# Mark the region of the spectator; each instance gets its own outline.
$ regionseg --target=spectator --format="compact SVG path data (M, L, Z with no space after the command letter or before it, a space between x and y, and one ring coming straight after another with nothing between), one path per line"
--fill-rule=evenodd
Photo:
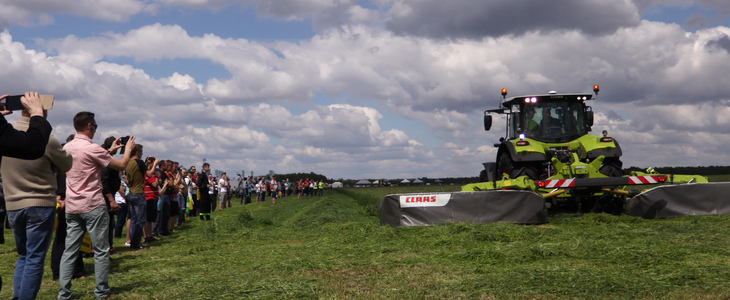
M130 237L129 247L133 249L144 249L148 247L141 245L143 233L143 228L148 220L147 215L147 208L148 202L145 195L145 178L154 176L154 168L159 163L159 159L153 159L150 165L145 164L141 159L144 147L140 144L136 144L133 148L130 154L131 156L125 167L126 178L129 183L129 194L126 198L128 204L130 224L128 228L128 232ZM146 237L145 242L152 241Z
M173 225L178 226L183 224L185 220L188 195L187 177L187 173L185 169L180 167L177 171L176 177L179 178L178 191L177 202L178 200L178 215L176 224Z
M19 257L16 262L13 280L13 299L35 299L40 288L45 258L51 239L55 217L56 196L57 184L54 172L65 173L72 167L72 155L64 150L58 140L51 135L46 144L44 157L33 160L25 160L4 156L0 168L0 173L3 179L3 184L8 219L14 236L16 248ZM27 109L23 109L22 115L14 125L15 130L28 131L31 117Z
M118 192L121 184L121 172L107 167L103 167L101 175L101 179L104 197L107 207L109 215L109 232L108 236L110 249L110 254L116 254L116 251L113 246L113 239L115 224L115 219L116 213L120 210L120 206L116 202L113 195ZM122 146L119 140L112 136L108 137L101 146L113 156L117 153L118 148Z
M143 228L144 240L145 243L153 242L157 240L153 237L153 224L157 219L157 205L159 198L159 190L158 188L160 181L154 166L160 163L159 159L150 156L145 159L146 170L152 170L152 174L145 173L144 178L144 189L146 213L146 221Z
M116 203L121 207L117 212L117 221L114 227L115 228L114 233L114 238L121 238L122 236L123 229L126 223L127 232L126 237L127 242L130 242L131 240L129 233L129 227L130 223L128 217L128 209L126 201L126 197L129 193L129 189L126 182L126 178L123 176L120 181L120 187L118 191L114 194L114 199Z
M212 174L208 174L208 181L210 182L211 186L208 192L210 196L211 206L211 211L215 211L216 208L218 204L217 197L219 189L218 183L216 179Z
M190 186L190 191L193 202L193 207L189 215L189 216L194 217L198 216L199 205L199 192L197 184L198 175L195 166L191 166L188 172L190 175L191 182L189 188Z
M275 175L271 177L270 185L272 201L272 205L275 205L276 203L277 193L278 187L278 183L275 179Z
M54 281L59 279L61 258L66 248L65 243L67 228L65 214L65 207L64 203L66 192L66 177L65 173L57 173L56 176L57 186L56 195L56 214L58 222L52 247L51 260L51 265L52 277ZM78 255L74 263L73 279L85 277L85 273L82 255ZM73 133L66 140L66 142L70 142L74 137Z
M37 159L44 156L52 128L49 122L43 117L44 113L39 95L35 92L26 92L21 99L22 104L30 116L28 125L28 129L24 132L16 129L8 123L4 116L13 112L6 110L4 105L0 104L0 155L10 157L25 159ZM9 95L2 95L0 100L4 99Z
M75 261L84 233L88 231L94 252L95 262L95 275L96 285L94 293L97 298L105 298L109 296L110 288L108 283L109 263L109 246L107 237L109 222L100 179L102 167L110 167L117 170L123 170L129 160L131 151L134 146L134 136L130 137L126 145L125 152L121 160L114 159L108 152L98 145L91 142L98 128L92 112L79 112L72 121L77 132L74 139L63 147L73 156L73 165L67 173L66 183L67 189L65 202L67 217L67 229L66 248L61 260L58 299L68 299L72 298L71 281Z
M210 220L211 207L209 190L211 189L211 185L208 179L207 173L210 169L210 165L208 163L204 163L202 167L202 172L198 176L197 186L200 192L201 199L199 201L199 216L201 220Z
M188 217L195 217L196 215L195 211L197 199L197 191L198 187L195 181L195 171L194 167L187 170L186 175L184 182L187 189L188 198L190 198L193 204L192 209L188 213ZM187 202L185 206L189 205Z
M176 226L178 217L180 212L179 200L178 196L180 193L180 185L182 181L182 177L179 171L179 163L171 161L171 165L168 168L168 174L172 180L172 187L171 185L173 191L170 197L169 216L167 224L167 232L171 234L173 232L174 226Z
M228 192L229 188L227 178L227 174L224 172L221 176L221 177L218 181L219 190L218 197L220 208L220 209L224 209L226 208L226 204Z
M164 236L169 236L168 223L170 218L171 202L172 197L175 192L175 179L170 171L173 166L172 162L166 159L160 167L160 179L162 186L160 189L160 199L158 203L158 214L156 230L159 235Z

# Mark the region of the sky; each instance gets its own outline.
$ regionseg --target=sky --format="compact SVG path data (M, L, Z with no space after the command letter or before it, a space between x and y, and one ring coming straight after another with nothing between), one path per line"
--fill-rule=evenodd
M30 90L56 96L48 118L59 141L74 133L71 120L78 111L94 111L99 128L93 141L100 144L108 136L134 135L149 155L200 167L204 159L215 170L260 175L268 173L318 173L334 179L404 179L478 176L482 162L494 162L497 149L492 146L504 133L504 118L496 117L492 131L483 131L483 110L499 107L501 88L507 88L511 96L546 93L552 90L565 93L590 92L595 83L602 87L597 99L589 102L595 113L594 135L606 130L622 146L624 167L703 166L730 164L730 13L730 0L450 0L90 0L68 1L32 0L0 0L0 94L16 95ZM17 119L18 113L8 116L11 122Z

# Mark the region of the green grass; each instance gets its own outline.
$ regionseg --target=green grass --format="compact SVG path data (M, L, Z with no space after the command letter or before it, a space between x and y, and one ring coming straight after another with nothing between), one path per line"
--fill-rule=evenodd
M634 217L599 214L560 214L552 216L549 224L537 226L506 224L470 224L448 223L427 227L393 228L380 225L374 207L385 194L406 192L459 190L451 186L345 189L328 192L324 198L298 199L292 197L277 199L277 205L261 203L213 212L214 222L190 221L150 249L114 255L110 282L115 299L654 299L728 299L730 293L730 239L727 235L730 216L694 216L663 220L646 220ZM10 298L13 262L17 257L10 232L5 230L6 244L0 246L0 272L5 282L0 298ZM73 280L73 291L83 299L93 299L94 277ZM55 299L59 283L51 281L47 265L39 299ZM85 259L87 271L93 270L93 259ZM117 246L124 240L115 240Z

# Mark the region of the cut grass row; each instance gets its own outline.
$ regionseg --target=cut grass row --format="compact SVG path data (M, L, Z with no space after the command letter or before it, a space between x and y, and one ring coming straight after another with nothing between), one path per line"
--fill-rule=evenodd
M598 214L561 214L553 216L550 224L538 226L506 224L468 224L448 223L429 227L393 228L380 225L374 205L386 194L434 191L455 191L460 187L447 186L370 188L327 191L326 196L299 200L292 197L277 199L277 205L258 203L215 212L211 222L189 221L172 236L154 244L151 249L124 253L113 258L110 282L115 299L407 299L419 298L510 299L722 299L730 297L730 238L725 236L730 220L729 216L697 216L663 220L645 220L633 217ZM6 281L0 297L10 298L13 261L17 258L10 233L5 230L6 244L0 247L0 273ZM84 299L93 299L94 276L74 281L73 290ZM54 299L59 283L51 281L48 266L39 299ZM87 270L92 271L92 259L86 259Z

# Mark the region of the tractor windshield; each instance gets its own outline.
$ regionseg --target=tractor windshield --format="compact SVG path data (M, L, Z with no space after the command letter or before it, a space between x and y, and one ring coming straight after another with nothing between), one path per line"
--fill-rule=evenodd
M524 133L526 137L545 142L566 142L577 138L588 133L588 128L584 121L584 104L580 101L544 101L537 103L523 105L519 117L514 119L515 123L513 128L516 129L515 136Z

